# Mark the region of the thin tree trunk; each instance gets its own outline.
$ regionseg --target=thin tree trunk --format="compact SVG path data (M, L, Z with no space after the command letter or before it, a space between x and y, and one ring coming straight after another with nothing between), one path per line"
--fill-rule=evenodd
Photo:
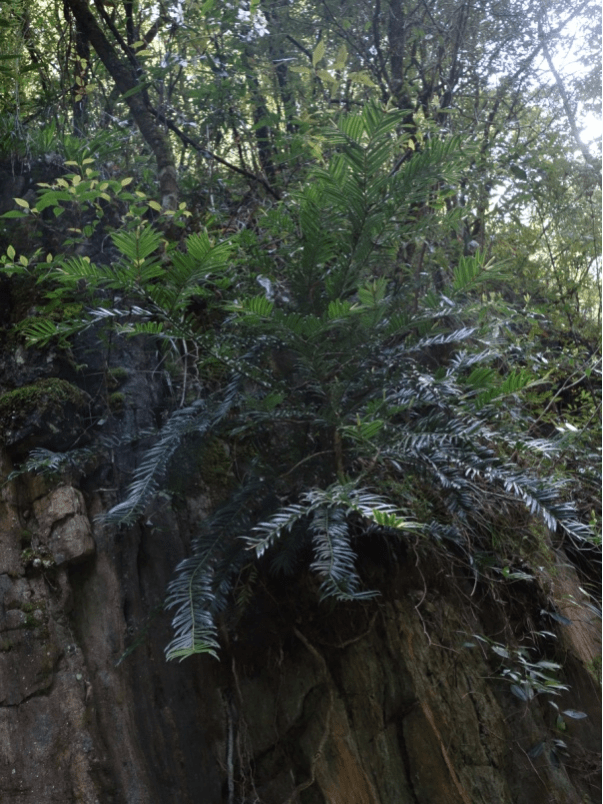
M542 50L550 70L553 76L562 101L563 106L572 135L587 164L597 170L597 165L596 161L589 152L581 137L578 127L575 111L572 107L571 102L562 79L555 67L547 42L546 36L541 22L539 22L539 35L542 46ZM599 183L601 186L601 176L599 172Z
M167 132L162 130L145 102L142 91L138 89L140 81L133 68L123 63L92 13L85 0L66 0L66 5L72 12L82 33L89 41L113 79L121 94L131 93L125 99L136 123L142 135L152 150L157 161L159 185L164 209L176 209L179 192L175 162Z
M86 90L86 86L89 72L90 50L90 44L85 34L77 22L75 23L75 45L77 57L77 61L74 73L73 100L73 132L75 136L83 137L85 133L87 125L88 98Z

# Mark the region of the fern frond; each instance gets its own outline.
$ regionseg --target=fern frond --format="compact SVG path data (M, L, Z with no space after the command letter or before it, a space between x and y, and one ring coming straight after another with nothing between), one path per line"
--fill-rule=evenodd
M168 660L187 658L195 654L207 653L217 658L216 650L220 647L217 638L217 629L211 608L215 597L213 588L212 553L209 549L203 554L195 555L181 562L176 569L176 579L169 585L165 608L176 607L178 610L171 623L176 635L166 648L166 656Z
M88 328L91 322L86 320L75 320L60 322L56 322L49 319L36 319L28 321L20 328L25 336L28 345L40 347L48 345L55 338L61 347L67 347L69 343L68 339L74 335L82 332Z
M235 310L257 318L269 318L271 315L274 308L274 303L270 301L264 296L256 296L245 299L237 304L234 308Z
M508 272L504 270L503 264L499 263L494 265L493 261L485 263L485 256L479 252L474 255L462 257L454 270L452 287L455 292L470 290L484 284L508 279Z
M81 279L90 281L94 285L101 285L113 276L106 266L98 266L86 258L77 256L59 261L53 275L60 283L74 286Z
M144 322L132 322L118 327L118 331L131 336L140 335L145 335L157 338L164 338L171 342L180 335L181 337L183 333L174 332L173 330L167 330L168 334L166 332L166 323L159 321L148 321Z
M249 549L253 549L259 559L285 531L290 531L297 523L308 515L308 508L302 505L295 504L282 508L268 520L264 521L253 527L252 531L258 535L253 536L249 535L243 537Z
M138 268L143 264L145 260L158 250L161 244L162 238L162 233L150 225L146 225L135 228L135 230L121 230L112 232L111 237L115 245L119 250L130 262Z
M182 659L197 653L208 653L216 657L215 651L219 646L217 640L216 613L224 608L227 597L233 588L233 578L249 558L240 541L241 536L250 529L250 509L266 491L265 482L254 480L245 486L203 523L200 534L193 542L193 554L180 563L176 569L174 579L169 584L165 607L177 609L171 624L176 635L165 651L168 659Z
M328 305L326 316L329 321L339 321L342 319L348 318L353 312L351 302L334 299Z
M492 387L487 390L480 393L472 403L475 410L479 411L487 405L496 400L500 400L505 396L515 394L530 385L535 384L532 373L524 369L520 369L510 373L498 387Z
M406 348L410 352L414 352L426 349L436 345L441 345L465 341L474 336L478 330L476 327L462 327L451 332L447 332L419 339L416 343Z
M177 411L173 414L163 428L154 444L148 449L135 473L135 478L128 488L126 500L114 506L105 516L107 523L131 525L142 513L152 497L157 491L167 464L180 446L184 437L194 431L210 432L214 417L209 414L204 401L198 401L191 406Z
M87 462L98 456L99 451L87 447L74 449L63 453L59 453L43 448L32 449L24 463L8 475L8 480L12 480L23 474L31 472L38 474L52 474L81 469Z
M308 530L302 527L294 526L289 533L282 533L279 542L274 544L270 566L272 572L276 574L290 575L298 568L302 556L307 550L311 543L311 538Z
M449 375L455 374L460 376L461 372L474 366L479 365L484 368L481 364L487 361L491 361L498 357L498 353L490 347L479 352L469 352L464 349L458 351L451 357L447 371ZM469 385L474 385L468 378ZM491 371L490 367L486 367L488 371Z
M217 243L212 242L206 232L200 232L189 235L186 239L186 254L197 266L197 271L203 271L206 275L210 273L221 273L229 268L229 262L232 251L232 244L228 241ZM176 252L174 256L181 253Z
M241 378L235 378L221 396L216 395L211 399L212 405L204 400L198 400L190 406L176 411L167 421L154 444L147 450L140 465L135 472L135 478L128 488L126 500L113 507L104 517L108 523L131 525L142 512L159 487L165 468L181 445L187 435L194 434L207 437L216 429L228 414L239 394Z
M374 592L359 592L360 579L355 568L356 555L352 549L350 541L349 527L342 509L330 507L323 507L314 512L310 527L312 532L315 557L311 567L322 579L321 588L321 598L334 597L339 600L349 600L376 596Z

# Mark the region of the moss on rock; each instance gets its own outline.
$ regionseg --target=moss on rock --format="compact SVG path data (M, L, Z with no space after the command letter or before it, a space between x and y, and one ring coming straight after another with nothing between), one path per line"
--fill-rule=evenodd
M125 394L121 392L115 392L110 394L108 398L108 402L109 406L113 412L117 414L122 412L124 408L126 399Z
M35 409L40 410L70 402L76 405L80 405L86 401L86 394L78 388L65 380L57 378L47 378L8 392L0 396L0 428L5 427L7 423L16 416L21 416Z
M34 438L34 443L44 443L54 436L61 439L62 431L68 436L69 426L67 422L72 423L74 413L88 404L89 399L87 394L76 386L65 380L58 378L46 378L7 392L0 396L0 434L8 445Z

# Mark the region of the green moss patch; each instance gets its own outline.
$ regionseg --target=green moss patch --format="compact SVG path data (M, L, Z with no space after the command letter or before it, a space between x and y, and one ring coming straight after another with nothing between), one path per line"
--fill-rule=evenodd
M65 380L57 378L47 378L3 394L0 398L0 433L5 434L9 431L15 431L34 414L42 421L50 414L61 414L67 405L79 408L87 404L88 398L86 393Z

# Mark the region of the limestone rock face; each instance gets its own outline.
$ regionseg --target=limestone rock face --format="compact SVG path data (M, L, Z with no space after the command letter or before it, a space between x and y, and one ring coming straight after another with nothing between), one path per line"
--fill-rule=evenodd
M56 566L84 560L94 552L95 547L82 493L71 486L61 486L34 502L34 511L38 525L38 535L40 542L48 549Z
M74 640L68 617L70 609L67 564L90 556L95 548L81 492L69 487L62 487L20 508L13 483L5 489L0 530L0 677L0 800L26 802L97 801L88 754L92 751L93 742L86 722L86 697L85 664L82 652ZM64 538L65 545L53 551L53 539ZM4 469L10 464L4 455ZM20 526L25 522L32 530Z
M514 607L473 594L473 583L448 581L449 570L436 557L419 560L413 550L381 580L382 597L358 604L320 605L315 588L303 576L295 581L266 578L234 628L224 626L220 662L205 656L167 665L163 651L170 638L169 619L161 607L167 585L211 499L211 490L199 484L174 511L162 501L136 527L120 531L103 525L100 516L119 500L145 447L144 432L160 418L165 393L155 355L129 343L107 355L82 342L91 377L84 391L98 397L93 383L107 361L129 370L121 413L96 425L99 433L124 439L120 450L99 450L97 462L74 477L7 477L22 455L17 444L0 453L0 801L4 804L416 804L582 804L599 800L600 694L592 675L600 649L598 626L580 614L581 582L561 550L557 550L558 572L546 571L535 582L518 584ZM556 631L564 653L561 695L521 700L501 676L502 662L473 635L487 635L504 644L530 631ZM557 714L564 710L586 713L585 719L566 718L561 732ZM546 611L561 611L569 624L547 619Z

